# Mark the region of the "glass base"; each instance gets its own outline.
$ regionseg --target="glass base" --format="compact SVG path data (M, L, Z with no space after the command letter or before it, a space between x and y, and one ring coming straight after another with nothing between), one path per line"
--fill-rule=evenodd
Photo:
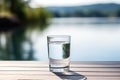
M69 67L68 66L66 67L51 67L49 68L51 72L68 72L69 71Z

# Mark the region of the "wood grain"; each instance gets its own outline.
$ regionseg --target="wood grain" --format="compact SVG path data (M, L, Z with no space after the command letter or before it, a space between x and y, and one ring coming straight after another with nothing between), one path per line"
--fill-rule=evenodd
M87 80L120 80L120 62L118 61L107 61L103 62L99 61L93 62L71 62L70 69L70 71L65 73L53 73L49 71L49 67L48 64L49 64L48 62L34 61L0 61L0 80L85 80L81 78L87 78Z

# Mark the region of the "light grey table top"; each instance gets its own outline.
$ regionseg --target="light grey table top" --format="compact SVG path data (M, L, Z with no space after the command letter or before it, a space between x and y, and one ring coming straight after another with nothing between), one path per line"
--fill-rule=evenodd
M103 62L99 61L93 62L71 62L70 68L70 72L64 73L53 73L49 71L49 69L48 62L34 61L0 61L0 80L84 80L80 78L86 77L87 79L88 80L120 80L120 62L114 61L109 61Z

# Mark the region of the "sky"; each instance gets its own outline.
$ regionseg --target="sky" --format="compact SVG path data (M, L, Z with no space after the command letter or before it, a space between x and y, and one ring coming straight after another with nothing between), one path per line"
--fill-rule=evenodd
M120 0L32 0L30 4L32 7L38 7L42 6L46 7L51 6L69 6L82 5L94 4L99 3L119 3L120 5Z

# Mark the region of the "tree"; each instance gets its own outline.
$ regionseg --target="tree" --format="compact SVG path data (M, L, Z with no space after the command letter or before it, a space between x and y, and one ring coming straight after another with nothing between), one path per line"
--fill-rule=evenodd
M6 49L5 53L2 53L3 55L5 54L5 58L2 59L11 60L11 59L14 60L32 60L34 59L33 52L34 54L33 46L32 48L33 43L31 39L31 35L33 31L37 28L39 28L39 32L40 30L42 31L47 27L46 25L48 22L48 20L47 20L49 17L50 16L48 11L44 8L33 9L29 7L28 3L30 2L27 0L3 0L5 1L5 5L3 6L8 6L7 9L8 7L9 12L10 12L13 14L9 16L2 16L2 19L0 16L0 36L4 34L5 34L6 40L6 44L5 44L6 46L5 51ZM30 51L28 52L28 56L26 57L24 56L24 52L22 44L26 41L30 46ZM27 37L26 38L26 34L29 30L29 36ZM19 22L16 24L15 20ZM34 27L32 24L35 22ZM3 51L1 47L0 45L0 49ZM1 59L1 55L0 57ZM9 3L9 6L8 5Z

